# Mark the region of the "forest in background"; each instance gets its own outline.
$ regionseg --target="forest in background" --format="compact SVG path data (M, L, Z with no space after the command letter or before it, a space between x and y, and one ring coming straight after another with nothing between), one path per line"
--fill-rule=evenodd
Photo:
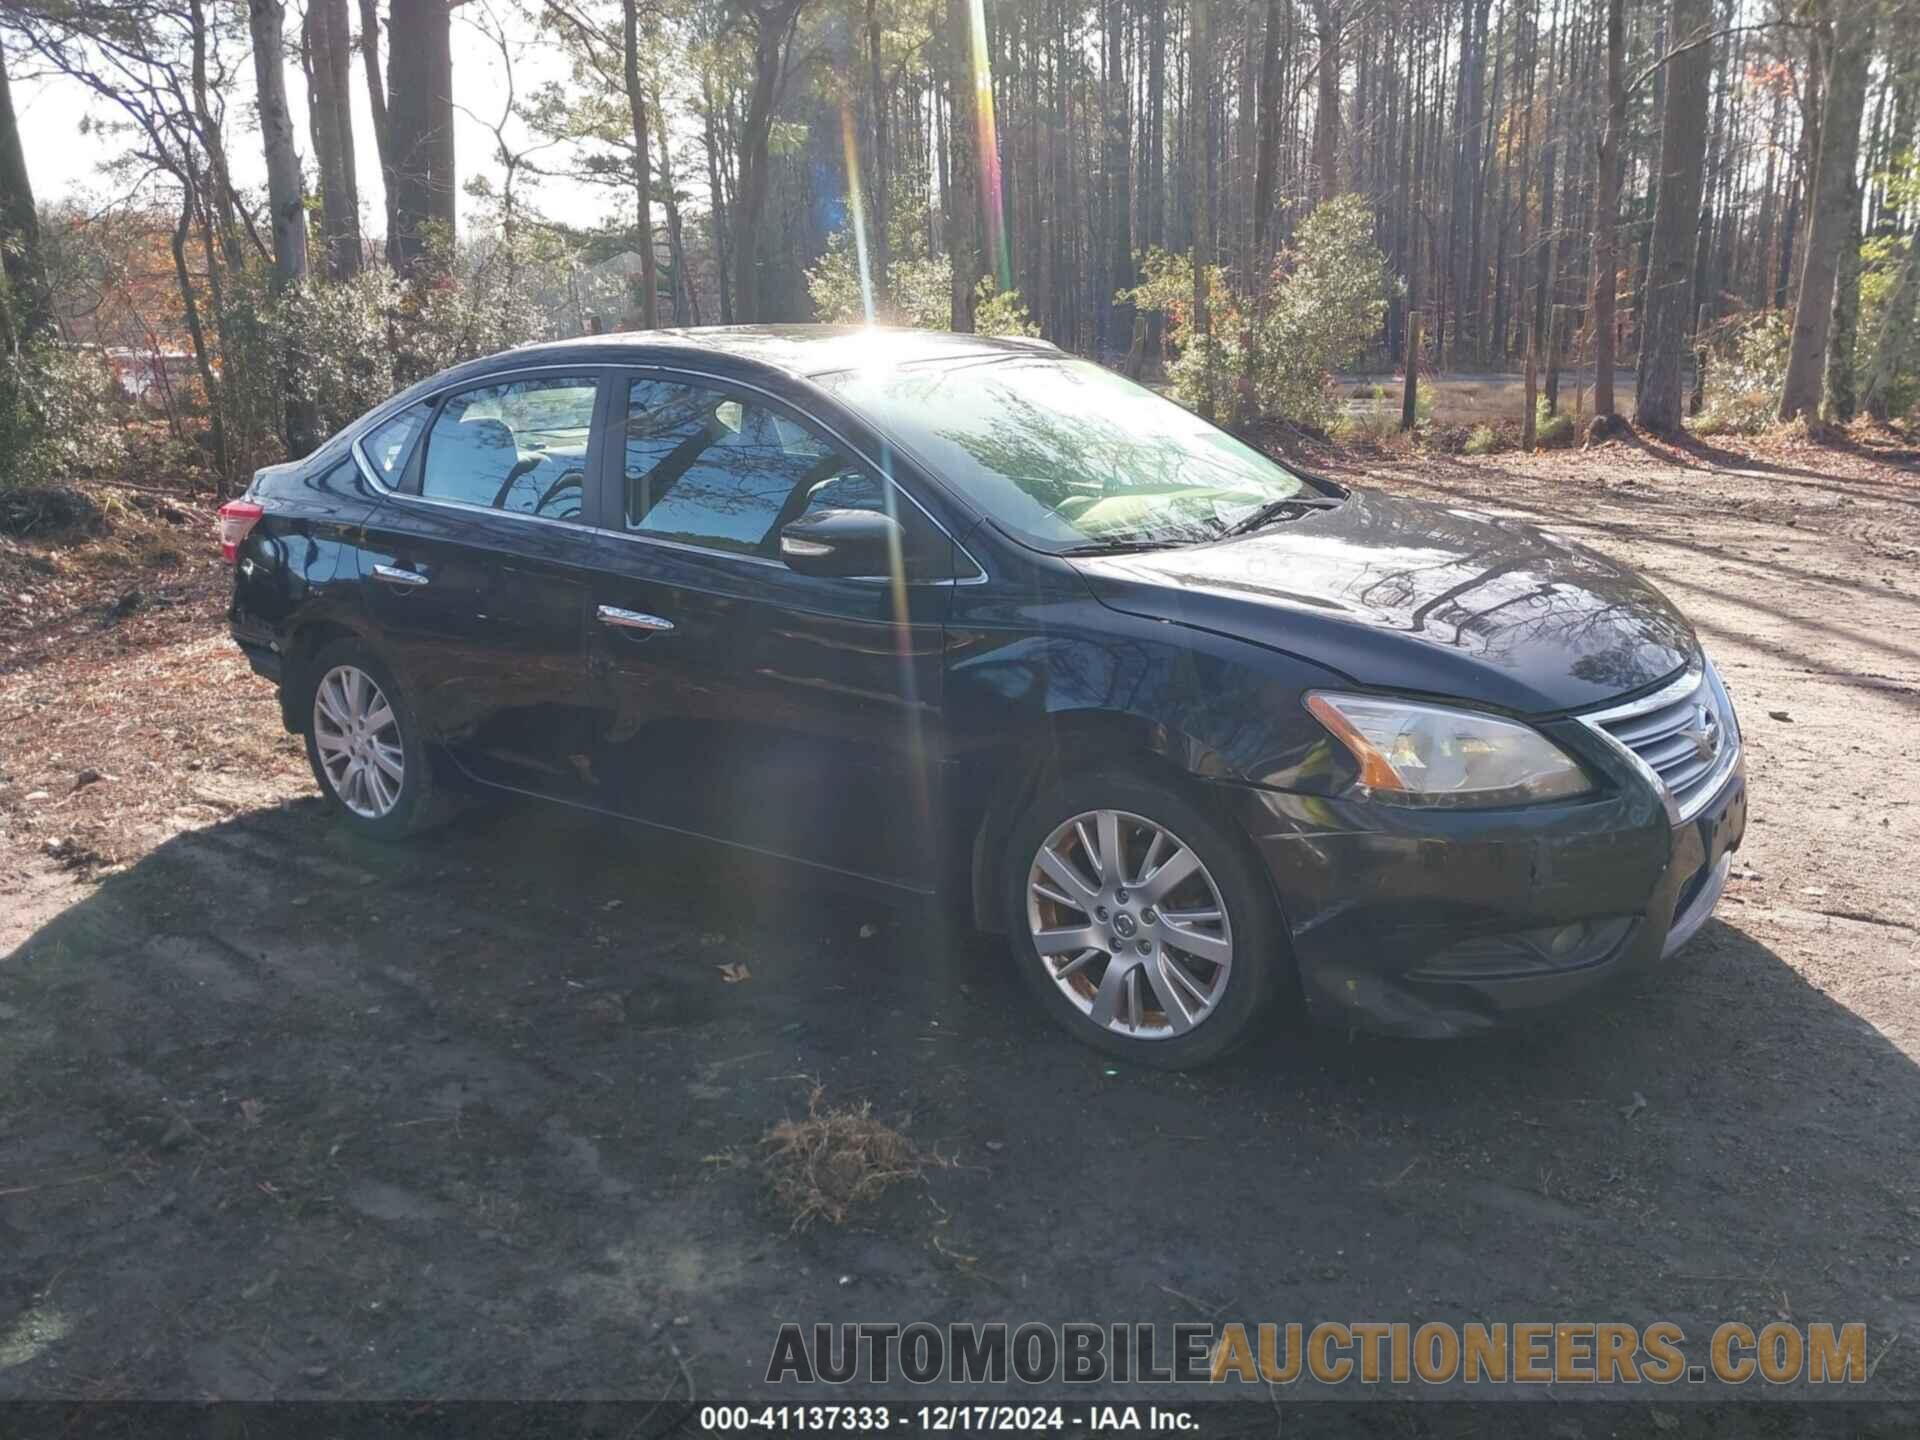
M1399 423L1422 423L1421 373L1524 370L1531 378L1520 443L1573 437L1572 408L1601 435L1627 419L1650 432L1897 419L1916 401L1916 7L1894 0L307 0L10 0L0 12L0 212L7 284L0 467L16 484L107 464L132 435L228 482L314 441L399 385L472 354L583 331L826 318L1032 333L1150 379L1226 423L1339 421L1332 373L1358 365L1406 374ZM11 92L54 76L87 87L118 150L96 197L35 202L25 155L61 135L22 135ZM495 47L502 63L483 84L456 69L456 25ZM557 177L607 196L601 218L542 204ZM379 173L357 173L354 93L371 103ZM492 153L456 153L456 111L484 124ZM124 423L128 371L150 425ZM305 114L289 106L288 75L304 80Z

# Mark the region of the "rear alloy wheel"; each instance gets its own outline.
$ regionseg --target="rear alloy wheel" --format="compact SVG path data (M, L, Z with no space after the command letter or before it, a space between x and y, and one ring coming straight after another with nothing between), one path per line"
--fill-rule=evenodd
M345 808L364 819L377 820L391 813L402 792L405 778L405 756L397 718L387 697L372 677L356 666L343 664L328 670L316 688L312 721L314 743L326 781Z
M1275 906L1244 845L1177 792L1152 783L1118 775L1072 777L1036 801L1016 830L1010 887L1014 948L1023 973L1048 1009L1081 1040L1140 1063L1176 1068L1215 1058L1245 1038L1263 1006L1281 964Z
M358 640L344 639L324 648L305 669L312 687L304 707L308 758L322 791L353 828L376 838L396 839L426 827L437 815L430 759L420 743L412 711L392 674L372 651Z

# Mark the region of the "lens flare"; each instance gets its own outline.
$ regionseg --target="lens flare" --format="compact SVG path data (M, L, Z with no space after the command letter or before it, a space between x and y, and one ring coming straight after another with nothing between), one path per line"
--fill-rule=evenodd
M980 189L980 203L994 274L1002 293L1013 288L1010 253L1003 200L1003 192L985 15L984 0L969 0L971 65L974 88L976 167Z
M849 197L850 218L855 245L863 311L866 323L871 326L876 323L874 292L870 268L864 200L859 159L857 131L850 101L843 100L841 107L841 128Z

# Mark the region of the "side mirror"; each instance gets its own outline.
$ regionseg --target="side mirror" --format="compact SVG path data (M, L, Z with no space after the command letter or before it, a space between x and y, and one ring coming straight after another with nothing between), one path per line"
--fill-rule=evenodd
M882 577L892 575L896 556L903 553L905 535L896 521L879 511L848 509L823 509L803 516L782 527L780 534L780 555L789 568L801 574L834 577Z

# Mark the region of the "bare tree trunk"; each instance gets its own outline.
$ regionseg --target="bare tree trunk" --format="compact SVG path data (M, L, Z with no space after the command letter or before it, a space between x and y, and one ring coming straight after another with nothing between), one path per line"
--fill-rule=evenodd
M1475 263L1479 252L1478 222L1481 216L1479 171L1484 93L1484 64L1490 0L1472 0L1463 21L1460 57L1461 122L1454 168L1453 205L1457 219L1466 223L1468 232L1453 249L1453 287L1456 307L1455 348L1477 358L1479 344L1478 289Z
M1537 406L1538 384L1536 342L1536 334L1531 323L1528 324L1526 337L1521 450L1529 454L1536 448L1537 434Z
M8 304L0 307L0 324L5 324L7 349L15 350L48 329L51 322L50 298L41 252L36 208L13 105L4 54L0 52L0 248L3 252Z
M1594 390L1594 438L1603 436L1615 414L1615 319L1618 276L1618 234L1620 183L1620 148L1626 121L1624 0L1607 0L1606 78L1607 120L1598 146L1593 243L1593 281L1591 310L1596 372Z
M642 85L639 58L638 0L622 0L624 78L631 120L637 199L638 240L642 267L641 321L643 329L658 329L657 265L652 222L652 183L647 94Z
M869 203L872 233L870 243L873 260L872 287L876 309L884 313L890 308L891 296L889 280L891 264L889 224L890 202L889 147L889 99L884 84L882 54L883 29L876 8L877 0L867 0L867 36L874 143L872 194Z
M430 218L430 180L432 160L427 136L431 126L428 98L431 68L428 61L427 12L438 0L391 0L390 10L386 109L390 125L389 206L392 230L388 248L397 272L410 275L424 254L425 228Z
M237 268L244 262L243 229L263 258L272 259L254 228L251 218L237 199L226 154L222 125L211 109L208 59L213 40L213 28L208 16L208 0L187 0L192 45L191 82L194 133L207 155L207 171L203 190L211 189L211 206L205 193L198 198L203 212L216 222L220 253L229 266Z
M1192 0L1191 73L1190 97L1196 97L1192 161L1188 167L1193 180L1194 240L1192 249L1193 291L1190 343L1204 345L1204 367L1200 414L1209 421L1215 418L1214 387L1216 360L1209 314L1209 275L1213 254L1206 157L1213 150L1212 109L1204 100L1210 94L1212 73L1210 0Z
M1255 270L1267 269L1266 237L1272 208L1282 100L1278 42L1282 23L1282 7L1286 0L1268 0L1263 40L1259 105L1259 114L1252 221Z
M308 239L300 162L295 147L293 126L287 102L283 51L284 7L280 0L249 0L249 17L253 43L260 123L268 178L276 283L283 287L303 279L308 272Z
M708 224L713 245L721 324L733 324L731 255L729 249L730 226L726 201L721 179L719 148L720 142L716 120L717 101L708 78L703 76L703 117L709 188Z
M1712 30L1711 0L1673 0L1673 46L1685 46L1667 62L1659 174L1646 283L1646 308L1634 419L1637 425L1656 432L1676 432L1682 425L1681 377L1690 312L1690 290L1705 157L1708 80L1711 73L1711 45L1702 38Z
M351 40L347 0L309 0L305 32L312 136L321 194L321 233L326 252L326 267L329 277L338 281L359 273L362 263L359 210L350 100Z
M294 128L287 102L283 45L285 14L281 0L249 0L249 16L254 52L259 117L267 170L274 257L274 286L280 292L299 285L308 276L308 237L301 169L294 141ZM312 401L302 397L290 382L285 388L285 438L289 457L305 455L316 441L317 418ZM286 376L291 376L293 355L282 356Z
M223 480L229 474L230 462L225 433L218 376L211 362L210 350L186 258L186 244L194 213L195 197L191 188L184 188L182 196L181 211L171 238L171 253L184 316L207 403L211 446L216 470Z
M950 329L968 333L974 329L975 286L979 275L980 261L976 244L976 125L971 8L967 0L948 0L947 41L950 48L948 82L952 118L948 140L949 170L946 241L951 263Z
M1136 309L1131 302L1118 300L1117 293L1133 286L1130 165L1130 103L1124 64L1125 9L1120 0L1105 0L1108 104L1105 117L1103 171L1108 203L1110 271L1106 310L1108 317L1107 346L1110 350L1131 343Z
M1842 425L1852 420L1857 412L1855 360L1859 326L1861 267L1861 189L1854 164L1846 167L1843 199L1848 223L1841 241L1824 372L1824 418Z
M403 267L398 244L400 229L395 206L400 187L393 139L379 54L379 24L376 0L359 0L361 31L359 40L370 104L377 151L380 159L383 187L383 205L386 225L385 250L389 264L397 271Z
M1539 229L1536 239L1535 272L1532 335L1537 360L1540 348L1546 343L1551 310L1557 233L1555 226L1556 203L1559 189L1556 178L1562 142L1561 130L1564 124L1564 96L1550 95L1545 98L1546 109L1541 148L1541 194Z
M1831 68L1820 125L1820 142L1811 191L1790 348L1778 413L1780 420L1815 416L1820 401L1824 364L1833 315L1833 299L1842 250L1854 228L1847 213L1871 46L1867 27L1844 24L1835 27Z
M1341 16L1337 0L1312 0L1319 56L1317 63L1317 99L1313 137L1313 158L1316 174L1316 195L1322 201L1331 200L1339 194L1340 117L1340 84L1342 61L1340 38Z
M670 288L676 325L698 324L697 301L687 267L683 226L672 163L667 127L664 123L654 128L659 150L658 154L660 185L666 214L670 257L674 272L674 282ZM653 89L650 94L653 114L664 115L659 90Z
M785 77L787 54L803 0L758 0L744 9L753 22L754 65L748 108L739 145L739 177L733 210L732 247L735 275L733 303L737 319L748 324L763 319L759 267L759 230L769 186L769 137L774 108Z
M440 241L447 246L449 261L457 238L458 180L456 154L451 43L451 5L458 0L426 0L425 29L428 44L427 151L430 165L428 188L428 217L435 225Z
M1862 397L1863 408L1875 419L1883 423L1890 419L1888 393L1901 359L1910 345L1916 306L1916 252L1920 252L1920 233L1907 237L1906 254L1893 290L1886 303Z
M1418 422L1418 372L1421 350L1422 315L1415 309L1408 317L1400 427L1401 432L1413 432Z
M1147 103L1147 174L1145 178L1145 243L1150 246L1166 246L1165 126L1166 116L1166 44L1168 23L1167 6L1153 6L1149 20ZM1154 355L1156 365L1163 356L1163 316L1157 309L1148 316L1148 331L1143 340L1142 366L1148 353Z

